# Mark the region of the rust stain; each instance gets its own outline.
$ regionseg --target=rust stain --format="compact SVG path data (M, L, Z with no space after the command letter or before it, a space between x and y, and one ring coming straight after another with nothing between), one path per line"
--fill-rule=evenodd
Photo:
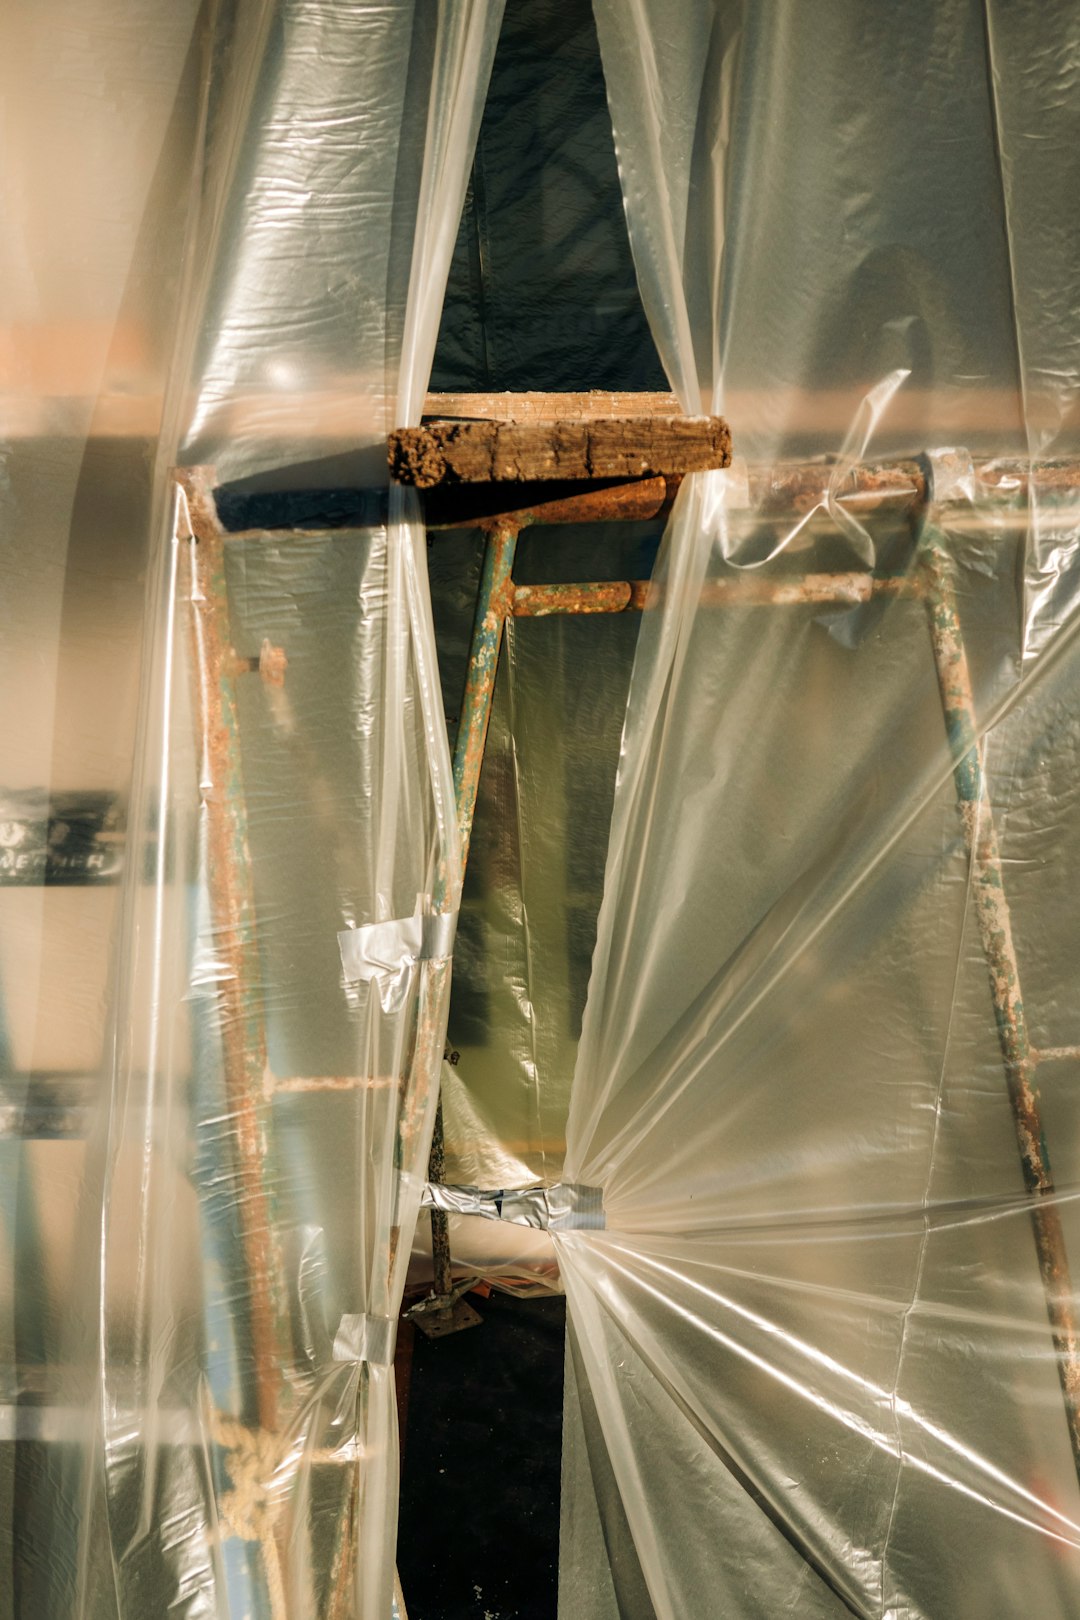
M620 581L607 583L561 584L546 586L518 586L514 594L513 613L515 617L534 617L564 614L618 613L627 610L633 602L634 587L631 582Z
M239 654L231 646L222 653L222 673L232 678L251 673L258 673L266 685L278 688L284 687L288 660L283 648L272 645L265 637L258 657Z
M269 638L264 638L257 663L257 667L261 678L266 685L280 688L284 686L288 660L283 648L271 644Z
M435 513L429 513L428 529L484 528L490 532L508 524L517 527L555 525L615 521L643 521L667 515L682 481L678 475L645 478L579 491L493 514L450 517L450 521L439 522Z
M853 468L835 485L836 464L824 461L751 468L749 474L750 495L753 506L762 516L805 515L827 506L830 498L847 506L856 505L864 513L893 509L900 511L920 507L926 496L926 473L919 462L905 460L892 463L862 464Z
M369 1077L363 1076L315 1076L311 1077L268 1078L266 1090L271 1093L299 1094L325 1092L343 1092L361 1090L374 1090L401 1089L403 1083L400 1077L384 1076Z
M269 1144L268 1117L264 1088L266 1053L260 990L260 973L239 767L239 741L224 583L224 535L218 522L206 473L194 468L176 475L187 495L194 541L189 543L190 631L195 710L201 730L200 795L206 830L207 876L216 959L225 966L216 985L226 1098L237 1173L236 1207L247 1274L255 1401L259 1428L272 1431L277 1427L279 1405L291 1344L283 1271L265 1178Z
M858 605L877 597L914 598L922 594L919 580L903 577L875 578L867 573L840 573L804 576L800 579L771 579L759 575L707 580L701 585L696 601L706 607L769 605L784 606L833 603ZM646 580L518 586L514 594L513 613L515 617L536 617L560 614L589 614L639 611L662 600L663 586Z

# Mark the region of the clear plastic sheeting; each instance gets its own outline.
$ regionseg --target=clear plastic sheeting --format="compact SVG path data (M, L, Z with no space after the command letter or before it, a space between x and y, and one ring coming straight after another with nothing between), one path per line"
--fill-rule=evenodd
M565 1151L565 1123L600 896L622 722L639 614L522 618L508 624L497 675L456 943L449 1027L452 1062L443 1069L446 1181L492 1188L558 1181ZM519 540L513 576L519 585L572 579L643 578L651 571L661 525L641 523L526 529ZM461 706L468 635L476 600L478 558L474 535L447 531L429 535L429 566L446 710L452 727Z
M4 1111L0 1317L0 1609L15 1616L115 1619L162 1613L264 1620L392 1613L397 1481L392 1340L426 1165L445 1024L459 859L418 509L411 496L386 490L385 431L418 418L502 6L462 0L324 6L304 0L181 9L57 1L5 20L6 179L12 195L3 240L3 531L6 571L2 732L5 859L0 894ZM369 491L364 522L346 530L226 530L211 490L228 482L233 516L249 496L353 484ZM420 916L420 947L395 961L399 995L346 975L337 936Z
M1069 880L1079 858L1080 470L1076 462L1077 222L1060 201L1076 188L1077 16L1064 5L785 6L597 0L596 11L639 278L659 349L684 405L727 408L744 464L684 484L661 551L631 682L598 938L572 1091L563 1179L602 1188L606 1230L553 1234L570 1309L560 1610L569 1620L852 1615L913 1620L1076 1612L1080 1596L1076 1296L1080 1235L1078 924Z

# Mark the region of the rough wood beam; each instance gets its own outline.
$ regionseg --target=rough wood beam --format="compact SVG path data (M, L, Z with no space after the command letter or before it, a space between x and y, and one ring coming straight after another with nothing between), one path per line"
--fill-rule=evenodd
M388 439L388 458L391 476L398 482L426 489L447 484L477 484L514 481L642 478L663 475L678 475L730 465L731 441L728 425L720 417L644 417L520 423L492 421L435 421L416 428L397 429Z

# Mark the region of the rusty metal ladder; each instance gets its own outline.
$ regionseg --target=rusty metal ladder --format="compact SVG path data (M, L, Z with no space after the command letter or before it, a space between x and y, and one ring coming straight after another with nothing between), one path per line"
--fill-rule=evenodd
M1000 1047L1074 1463L1080 1482L1080 1338L1064 1233L1034 1079L1040 1061L1080 1056L1080 1046L1038 1050L1030 1040L999 845L992 812L969 665L954 585L954 563L946 536L931 520L932 482L923 463L900 462L852 469L849 493L862 498L864 511L876 505L905 507L920 531L916 570L905 578L848 572L769 580L753 576L708 582L704 588L711 602L750 605L857 604L873 597L913 596L924 602L962 831L969 858L974 906ZM487 534L453 768L464 863L467 857L504 625L509 617L635 611L647 605L648 580L514 587L512 575L517 538L526 525L655 517L670 509L679 480L661 478L502 513L481 523ZM447 1214L431 1210L436 1296L453 1301L452 1273ZM816 487L822 492L831 472L822 463L791 471L781 496L804 510ZM441 1114L429 1173L432 1182L443 1179ZM1019 470L995 461L995 475L1011 493ZM1080 469L1071 468L1072 482L1080 482Z
M947 539L927 521L928 479L918 462L852 468L845 488L868 509L907 510L922 527L917 566L909 576L875 576L869 572L824 573L770 580L759 575L709 581L705 588L717 605L857 604L878 597L912 596L924 601L995 1018L1074 1460L1080 1479L1080 1350L1065 1243L1032 1075L1041 1059L1071 1054L1071 1048L1038 1053L1030 1042L963 638ZM265 1085L265 1035L251 985L257 981L254 904L247 867L234 682L241 669L228 643L222 537L207 488L198 497L187 475L193 506L192 643L210 705L202 717L203 734L220 742L223 793L212 807L208 869L215 922L235 973L235 1016L224 1019L226 1084L239 1126L235 1147L242 1198L242 1236L248 1281L259 1428L274 1427L288 1352L288 1307L281 1258L274 1248L266 1178L268 1107ZM528 526L656 519L669 511L682 475L676 473L582 486L534 485L530 504L517 504L525 490L514 484L475 500L476 491L433 492L425 502L428 529L479 528L485 532L483 560L453 762L462 869L467 861L504 629L508 618L639 611L650 597L648 580L515 587L512 574L518 537ZM432 1210L433 1291L425 1325L437 1334L470 1325L476 1314L455 1295L447 1217ZM804 511L829 482L829 469L816 463L768 474L770 497ZM348 1587L348 1529L338 1538L336 1589ZM443 1178L441 1111L432 1145L430 1179ZM433 1038L422 1010L418 1041ZM428 1055L437 1074L439 1053Z

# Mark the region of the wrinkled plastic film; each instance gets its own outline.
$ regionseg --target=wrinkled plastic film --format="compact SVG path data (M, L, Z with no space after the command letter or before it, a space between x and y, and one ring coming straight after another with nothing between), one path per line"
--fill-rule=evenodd
M12 665L53 668L59 678L30 705L24 678L6 684L4 790L18 793L17 835L50 887L4 887L5 1066L35 1122L45 1081L64 1106L45 1115L72 1123L69 1094L87 1076L76 1117L90 1141L6 1140L5 1233L15 1255L16 1304L1 1311L5 1390L0 1501L12 1613L98 1616L176 1605L215 1615L389 1614L392 1599L397 1443L389 1344L375 1325L396 1317L419 1202L444 1030L458 867L451 786L416 501L385 491L384 432L421 395L501 8L463 4L319 7L298 3L160 20L155 14L57 6L21 25L12 69L25 227L13 250L26 258L6 336L18 361L3 424L10 448L11 578L30 572ZM381 483L383 520L353 531L226 535L207 490L231 478L240 499L253 479L299 487ZM396 1010L345 978L337 936L413 916L420 895L424 936ZM63 225L75 247L54 252L54 218L31 205L67 164L81 180ZM44 789L51 807L39 857L26 794ZM90 791L120 802L73 809L48 795ZM124 887L101 880L120 835ZM175 497L167 471L178 459L196 468ZM45 56L60 35L70 43L59 72Z
M555 1235L570 1313L561 1596L566 1615L888 1615L1071 1614L1080 1581L1080 1517L1070 1343L1077 1245L1075 918L1063 879L1075 863L1077 500L1073 479L1033 459L1072 454L1073 346L1049 317L1075 298L1075 268L1047 223L1073 163L1022 165L1026 133L1044 117L1051 144L1066 102L1058 69L1076 54L1064 9L928 7L924 18L840 7L812 19L784 8L621 6L596 6L638 273L659 347L684 403L723 403L747 468L687 481L666 534L632 678L597 946L571 1100L565 1179L602 1186L607 1230ZM877 458L901 456L884 497Z
M130 807L149 543L155 508L153 469L182 276L192 162L203 102L194 7L49 5L6 17L0 67L6 221L0 244L0 536L5 584L0 611L0 780L5 800L0 884L0 1064L7 1107L0 1149L0 1611L68 1615L113 1589L108 1526L103 1509L96 1323L109 1009L125 849L152 862L159 829L156 806L141 826ZM128 1243L110 1300L117 1320L129 1318L140 1279L137 1244ZM116 1155L116 1194L132 1207L138 1195L140 1157ZM160 1093L143 1087L143 1134L157 1142L163 1130ZM133 1012L129 1039L147 1049L153 1010L145 1004ZM150 875L134 906L137 925L150 932L155 884ZM192 1444L191 1426L165 1401L160 1427ZM189 1264L173 1278L179 1296L198 1299L198 1271ZM179 1226L192 1215L190 1192L172 1206ZM96 1489L87 1489L91 1459L97 1462Z

